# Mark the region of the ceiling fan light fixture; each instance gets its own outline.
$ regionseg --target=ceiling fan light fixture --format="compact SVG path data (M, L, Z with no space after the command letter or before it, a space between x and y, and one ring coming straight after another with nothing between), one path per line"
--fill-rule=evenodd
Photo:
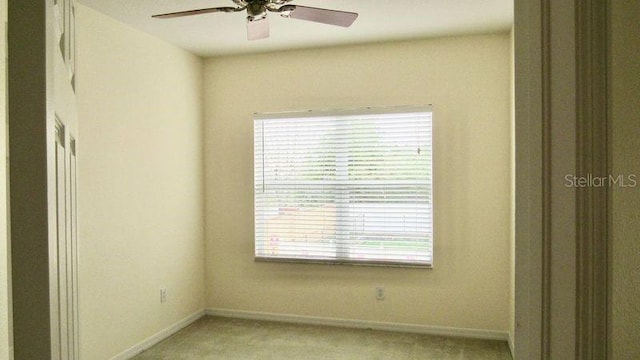
M261 18L255 18L247 17L247 39L251 41L254 40L264 39L269 37L270 33L268 20L265 15Z

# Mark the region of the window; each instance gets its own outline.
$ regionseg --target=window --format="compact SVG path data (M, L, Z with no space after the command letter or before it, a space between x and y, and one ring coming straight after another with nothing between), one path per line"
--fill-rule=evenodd
M432 263L433 234L432 217L432 170L431 111L429 107L368 109L354 111L271 114L256 114L254 121L255 242L255 260L296 261L417 266L430 267Z

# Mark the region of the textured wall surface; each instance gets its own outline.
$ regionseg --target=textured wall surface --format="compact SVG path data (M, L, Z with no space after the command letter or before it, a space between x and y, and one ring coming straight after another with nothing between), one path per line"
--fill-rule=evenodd
M428 40L214 58L205 61L205 167L206 191L207 307L214 308L492 330L507 333L509 325L510 247L510 45L509 33L495 35L441 38ZM433 104L434 130L435 261L433 270L296 264L256 263L253 259L253 113L366 106L412 105ZM374 290L377 285L386 286L386 300L377 302Z
M202 59L145 34L127 27L86 7L78 6L78 74L79 134L78 152L79 198L81 355L83 359L108 359L192 314L204 308L203 177L201 96L202 92ZM160 304L159 288L168 289L168 302Z

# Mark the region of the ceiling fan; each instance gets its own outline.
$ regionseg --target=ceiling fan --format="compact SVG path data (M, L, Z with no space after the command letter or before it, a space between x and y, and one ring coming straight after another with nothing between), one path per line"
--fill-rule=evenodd
M345 27L351 26L358 16L358 13L287 4L294 0L232 0L238 7L216 7L183 11L154 15L151 17L163 19L219 12L239 12L247 10L247 30L248 40L255 40L269 37L269 25L267 17L268 12L278 13L283 17L304 20Z

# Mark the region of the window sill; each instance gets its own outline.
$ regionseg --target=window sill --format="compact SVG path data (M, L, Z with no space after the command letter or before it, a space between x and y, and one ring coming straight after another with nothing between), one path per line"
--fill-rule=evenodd
M336 265L362 266L379 267L404 268L425 269L429 270L433 269L433 264L422 264L410 263L394 262L372 261L360 261L338 260L319 260L296 258L280 258L258 257L254 257L255 262L282 263L311 264Z

